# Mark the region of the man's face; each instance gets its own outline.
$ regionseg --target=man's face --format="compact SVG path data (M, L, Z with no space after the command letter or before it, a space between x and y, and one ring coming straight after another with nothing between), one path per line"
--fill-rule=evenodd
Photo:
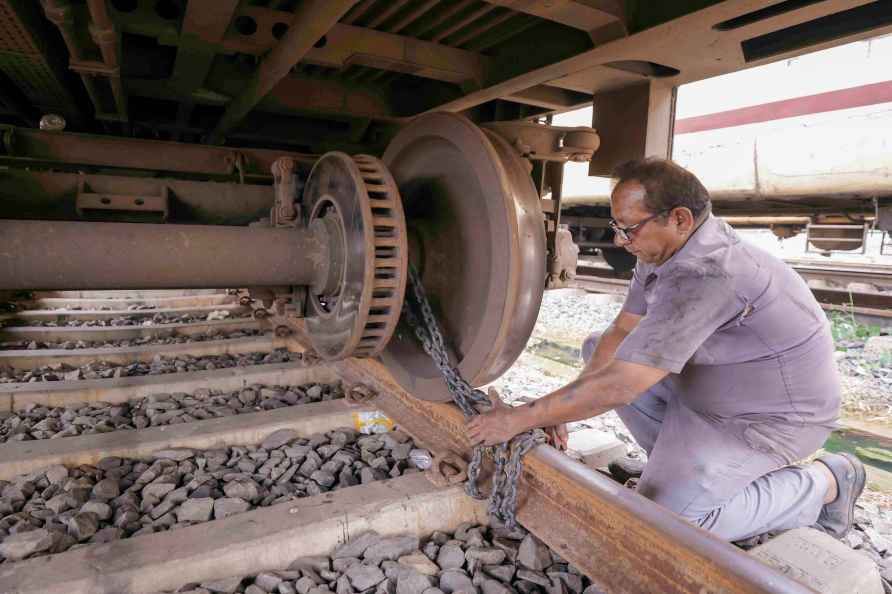
M635 255L640 261L651 264L661 264L670 258L684 241L679 239L679 231L672 216L660 216L642 225L631 232L630 241L624 241L617 235L614 239L614 243ZM638 224L654 215L646 209L644 201L645 188L634 179L616 186L611 196L611 215L620 227L626 228Z

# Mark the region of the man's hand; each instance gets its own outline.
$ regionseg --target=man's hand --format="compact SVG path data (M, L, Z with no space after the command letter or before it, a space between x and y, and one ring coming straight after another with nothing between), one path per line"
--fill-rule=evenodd
M568 447L569 434L566 423L553 426L545 428L544 430L548 439L548 443L560 451L565 451Z
M467 426L468 437L473 445L493 446L507 441L524 430L519 421L519 417L516 410L503 403L494 389L490 388L488 393L492 406L492 410L474 417L468 421Z

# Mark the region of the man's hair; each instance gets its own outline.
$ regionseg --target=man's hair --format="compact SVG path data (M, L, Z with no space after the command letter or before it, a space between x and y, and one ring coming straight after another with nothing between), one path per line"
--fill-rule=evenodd
M653 214L679 207L687 207L697 219L711 206L709 194L701 182L690 172L670 160L658 158L649 158L625 162L617 167L612 174L618 184L635 180L645 188L644 205Z

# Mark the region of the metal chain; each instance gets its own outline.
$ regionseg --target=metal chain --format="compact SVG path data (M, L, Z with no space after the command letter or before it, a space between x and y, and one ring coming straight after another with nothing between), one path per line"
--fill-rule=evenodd
M416 270L410 264L407 296L403 309L403 314L425 351L431 358L443 377L454 401L467 418L491 409L491 404L487 396L481 390L473 388L461 375L459 371L450 361L441 330L431 308ZM516 516L517 489L522 467L522 457L535 446L546 441L546 436L540 428L514 436L509 442L500 444L490 450L494 459L494 471L488 509L491 516L512 531L517 525ZM478 499L483 498L477 483L483 461L484 447L475 446L469 466L466 490L469 495Z

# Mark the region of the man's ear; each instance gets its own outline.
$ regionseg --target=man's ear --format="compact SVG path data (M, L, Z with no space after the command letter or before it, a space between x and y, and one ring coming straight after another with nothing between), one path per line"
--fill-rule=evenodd
M692 232L695 224L695 218L691 210L686 207L677 207L672 210L669 216L675 221L677 230L681 234L686 234Z

